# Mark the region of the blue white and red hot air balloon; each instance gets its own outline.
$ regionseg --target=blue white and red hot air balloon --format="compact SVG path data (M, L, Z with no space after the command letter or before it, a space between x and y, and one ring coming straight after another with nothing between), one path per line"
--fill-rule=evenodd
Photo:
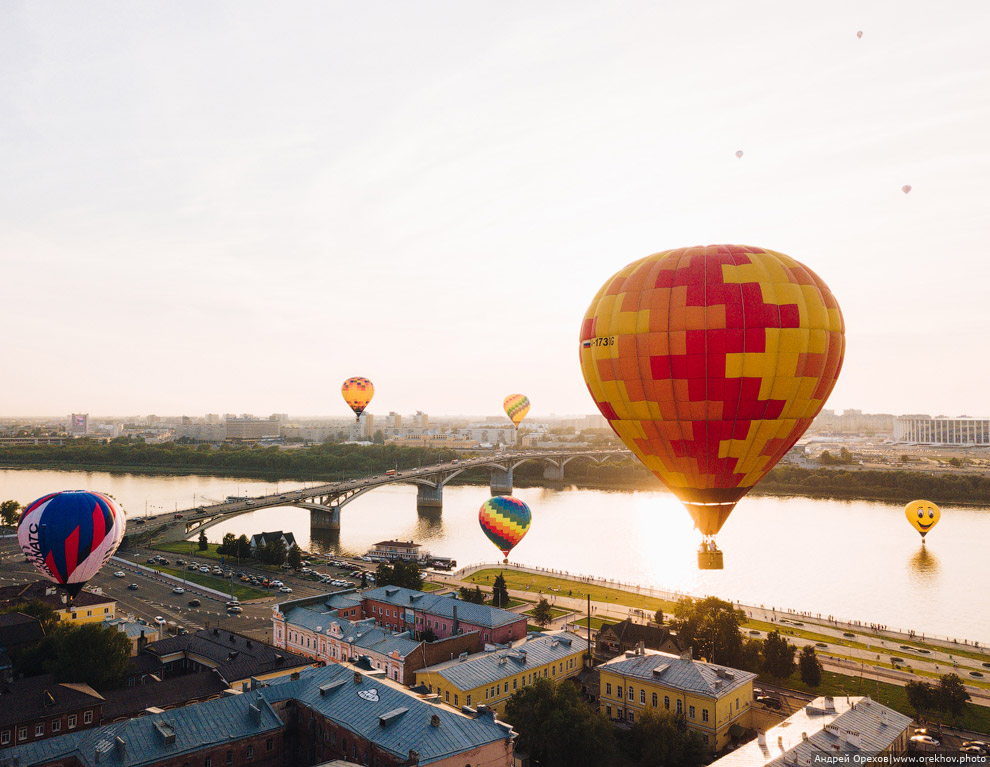
M43 496L24 508L18 526L18 542L25 556L41 574L66 591L70 597L75 597L87 581L92 578L114 553L123 537L126 523L124 513L116 501L103 494L86 491L63 491Z

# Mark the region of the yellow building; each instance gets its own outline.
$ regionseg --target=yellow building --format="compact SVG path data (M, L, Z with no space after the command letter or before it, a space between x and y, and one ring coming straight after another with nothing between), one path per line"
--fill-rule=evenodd
M516 690L533 683L540 677L556 681L575 676L580 672L587 649L587 642L573 633L560 632L527 637L506 648L468 655L416 671L416 683L425 686L439 695L442 701L456 707L484 705L502 714L506 702Z
M77 595L70 608L65 593L50 583L39 581L31 583L0 587L0 607L15 606L37 601L50 606L56 613L60 620L76 624L100 622L115 619L116 600L104 594L83 590Z
M632 723L648 709L682 714L688 727L700 734L713 751L722 750L729 742L732 725L748 727L749 715L752 705L755 674L651 650L634 650L619 656L600 666L600 710L613 719Z

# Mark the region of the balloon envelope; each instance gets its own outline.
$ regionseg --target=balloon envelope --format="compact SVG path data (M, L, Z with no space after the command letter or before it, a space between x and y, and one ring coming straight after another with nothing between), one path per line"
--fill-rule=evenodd
M519 499L507 496L497 496L486 500L479 510L479 523L487 538L507 557L512 548L518 544L530 528L532 517L529 507Z
M912 185L903 185L901 189L904 194L908 194L912 189Z
M503 402L504 409L509 418L517 427L529 411L530 407L530 402L526 396L521 394L510 394Z
M103 494L85 491L64 491L43 496L24 509L18 524L18 542L25 556L42 575L65 589L71 596L75 596L115 552L123 536L126 524L123 511L114 500Z
M348 379L342 384L341 391L343 397L348 405L354 412L358 418L370 402L374 395L374 387L372 383L369 379L362 377L353 377Z
M857 38L862 38L863 34L863 32L861 31L857 31Z
M940 510L938 506L931 502L926 500L915 500L906 504L905 511L905 515L910 524L920 533L923 539L926 535L938 522L940 518Z
M737 150L739 151L736 151L735 155L737 158L741 158L742 157L744 153L742 150Z
M737 502L786 454L820 411L837 380L844 353L844 325L840 308L828 287L813 271L786 255L755 247L717 245L664 251L629 264L606 281L587 310L580 331L580 357L583 375L596 405L625 444L682 501L705 536L717 533Z

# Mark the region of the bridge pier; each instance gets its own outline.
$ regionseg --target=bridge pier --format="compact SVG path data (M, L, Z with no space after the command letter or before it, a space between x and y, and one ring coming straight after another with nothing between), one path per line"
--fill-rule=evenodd
M544 479L551 480L564 480L564 467L561 465L546 463L544 466L544 471L543 473Z
M490 491L492 496L505 495L511 495L513 491L513 482L512 469L504 470L497 468L492 468L490 475Z
M417 492L417 509L442 509L442 485L438 484L434 486L419 484Z
M340 530L340 507L332 506L334 507L328 507L324 510L310 509L310 513L311 529L330 530Z

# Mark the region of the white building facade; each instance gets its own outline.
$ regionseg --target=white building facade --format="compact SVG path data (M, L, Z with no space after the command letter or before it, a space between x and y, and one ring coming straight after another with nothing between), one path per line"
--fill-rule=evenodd
M983 446L990 445L990 419L964 416L956 418L948 418L941 416L933 418L926 415L911 415L896 417L894 425L894 442L940 445L960 445Z

